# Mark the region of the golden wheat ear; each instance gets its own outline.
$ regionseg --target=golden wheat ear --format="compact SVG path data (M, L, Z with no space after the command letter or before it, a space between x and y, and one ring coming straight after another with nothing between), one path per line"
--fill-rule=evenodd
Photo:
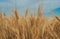
M14 11L15 18L18 19L19 19L18 13L16 8Z
M28 15L28 7L26 10L25 17Z
M0 18L2 18L2 12L0 12Z
M41 17L42 17L42 11L40 7L40 4L38 7L38 16Z

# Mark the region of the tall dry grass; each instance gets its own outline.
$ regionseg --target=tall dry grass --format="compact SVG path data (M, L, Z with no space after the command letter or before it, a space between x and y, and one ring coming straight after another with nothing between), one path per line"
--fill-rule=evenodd
M4 17L0 12L0 39L60 39L60 18L56 16L52 18L52 17L49 19L45 18L42 14L40 7L38 9L38 16L36 16L32 15L28 16L28 8L26 11L25 17L21 16L19 16L17 10L14 11L14 15L12 16L8 16L4 15Z

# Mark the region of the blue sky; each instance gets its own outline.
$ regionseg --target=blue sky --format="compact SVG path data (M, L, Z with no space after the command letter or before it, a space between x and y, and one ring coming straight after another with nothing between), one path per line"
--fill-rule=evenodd
M47 13L51 11L52 10L57 9L55 8L60 8L60 0L0 0L0 11L4 12L2 13L7 12L9 14L10 14L14 6L15 7L17 8L20 13L21 11L23 15L24 13L26 8L29 8L30 11L34 12L34 9L36 13L37 11L39 3L42 9L43 13ZM58 13L57 12L57 14L58 14Z

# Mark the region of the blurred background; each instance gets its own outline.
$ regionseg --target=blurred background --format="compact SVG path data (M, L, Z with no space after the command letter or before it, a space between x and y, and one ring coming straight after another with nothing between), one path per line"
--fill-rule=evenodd
M60 16L60 0L0 0L0 12L4 13L8 13L6 14L10 15L14 12L12 12L14 8L18 8L17 9L19 13L20 14L25 15L25 12L28 7L29 12L30 12L34 13L34 11L36 16L38 12L38 8L39 4L42 11L44 16L49 17L52 13L56 15L56 16Z

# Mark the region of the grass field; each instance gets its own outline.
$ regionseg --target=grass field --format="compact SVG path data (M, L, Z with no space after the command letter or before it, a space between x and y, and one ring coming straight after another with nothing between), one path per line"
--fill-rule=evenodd
M19 16L17 10L15 10L13 15L9 16L5 14L3 16L1 12L0 15L0 39L60 39L60 18L56 16L52 17L48 19L42 15L42 13L39 7L38 10L38 16L36 16L32 14L28 16L28 10L26 10L26 12L25 16Z

